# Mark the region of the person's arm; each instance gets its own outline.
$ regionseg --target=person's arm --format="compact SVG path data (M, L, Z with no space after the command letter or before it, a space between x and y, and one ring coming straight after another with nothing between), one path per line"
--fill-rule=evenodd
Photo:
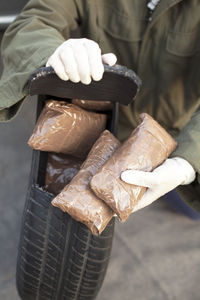
M48 59L59 45L61 45L70 35L70 31L75 30L81 22L81 15L83 12L77 3L79 1L67 0L69 1L63 0L58 1L52 0L31 0L25 7L14 23L10 25L5 34L2 41L1 52L2 53L4 69L0 83L0 121L7 121L14 117L27 94L26 84L31 74L40 67L45 65Z
M171 155L171 157L175 157L177 156L182 158L188 161L193 167L197 174L197 179L200 185L200 107L193 115L191 119L187 124L181 131L177 138L176 139L178 143L178 147L176 149Z

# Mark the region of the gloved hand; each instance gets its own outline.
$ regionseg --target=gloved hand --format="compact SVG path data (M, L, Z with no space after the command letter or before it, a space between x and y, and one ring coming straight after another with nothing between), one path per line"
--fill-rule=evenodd
M195 178L195 171L188 161L182 158L176 157L174 158L169 158L162 164L151 172L147 172L136 170L127 170L121 173L121 179L126 182L130 184L147 187L148 188L138 203L134 206L133 212L134 212L150 204L162 196L175 188L179 185L183 185L190 184Z
M47 62L46 66L52 66L56 73L61 79L66 81L70 79L71 81L76 82L80 81L85 84L89 84L92 79L98 81L102 78L104 70L103 63L105 63L111 66L115 64L117 59L115 55L112 53L101 55L101 50L96 42L85 38L80 39L70 39L61 44L50 57Z

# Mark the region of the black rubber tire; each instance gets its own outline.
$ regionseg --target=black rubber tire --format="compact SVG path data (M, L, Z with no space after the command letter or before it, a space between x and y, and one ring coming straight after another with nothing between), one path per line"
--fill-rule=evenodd
M51 205L51 201L55 196L43 190L46 171L47 153L39 151L33 150L31 170L29 186L25 205L22 220L20 239L18 253L16 279L18 293L23 300L91 300L95 299L104 279L109 260L112 244L115 222L113 218L100 236L94 236L86 226L74 220L66 213ZM111 120L107 128L114 132L117 124L117 104L113 110ZM43 107L43 97L38 98L37 116Z
M69 215L54 207L51 204L52 195L45 192L37 186L32 186L28 195L23 217L21 236L18 255L17 270L17 286L20 297L25 300L87 300L94 299L98 292L102 284L108 264L111 249L114 226L114 218L109 224L100 237L92 235L86 226L72 219Z

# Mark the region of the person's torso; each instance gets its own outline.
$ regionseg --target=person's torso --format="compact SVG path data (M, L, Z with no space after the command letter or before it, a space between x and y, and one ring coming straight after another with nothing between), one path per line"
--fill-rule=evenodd
M198 82L199 73L198 60L200 53L200 41L199 37L200 29L200 1L196 0L161 0L155 9L152 14L151 21L149 21L149 11L147 7L148 1L144 0L105 0L99 1L88 1L87 11L88 15L83 24L83 34L87 34L88 37L98 42L103 53L113 52L117 55L119 64L125 65L133 70L138 74L142 81L142 86L141 90L133 103L127 107L120 107L119 126L119 136L121 140L127 137L133 128L138 122L140 112L147 112L172 133L177 134L181 128L185 125L199 105L200 88Z

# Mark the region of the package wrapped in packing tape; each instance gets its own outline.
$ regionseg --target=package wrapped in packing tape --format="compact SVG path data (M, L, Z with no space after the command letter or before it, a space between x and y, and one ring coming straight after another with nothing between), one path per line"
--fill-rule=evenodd
M80 170L77 174L71 181L52 202L53 205L59 207L63 211L68 213L75 219L83 223L91 230L93 234L97 235L101 233L114 215L113 211L100 199L96 196L90 188L90 181L92 177L98 170L111 156L120 145L120 142L107 130L105 130L93 146L87 157Z
M71 156L70 155L54 153L48 153L48 157L47 164L45 180L45 187L44 185L45 190L56 195L61 192L61 191L71 180L77 173L80 169L80 167L83 161L82 159Z
M91 187L97 196L103 200L119 217L121 221L125 221L133 210L134 205L140 200L147 188L124 183L120 178L121 172L130 169L146 171L151 171L162 163L174 150L177 144L171 136L151 117L148 114L144 113L140 115L142 122L132 133L128 139L116 151L112 156L99 170L94 176L91 181Z
M86 157L91 147L106 127L106 120L107 116L103 114L86 111L79 107L78 106L61 101L49 100L46 104L39 117L33 132L28 142L29 146L37 150L61 153L72 155L78 157Z
M73 98L72 103L81 107L87 110L96 111L104 111L111 110L113 106L113 104L109 101L104 101L86 100L74 99Z

